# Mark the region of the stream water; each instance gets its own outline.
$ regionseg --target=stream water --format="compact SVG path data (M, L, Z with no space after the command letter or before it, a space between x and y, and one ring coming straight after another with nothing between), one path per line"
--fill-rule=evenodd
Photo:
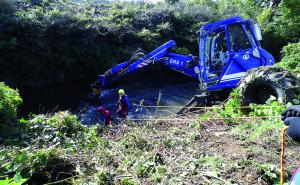
M162 87L152 88L154 87L148 87L142 84L135 84L123 86L103 91L101 97L100 96L101 102L99 105L104 107L108 109L112 113L112 117L115 118L117 117L116 112L117 108L116 103L118 100L118 92L119 88L125 89L131 103L131 108L129 114L129 118L134 119L146 119L174 114L180 110L182 106L186 104L194 95L198 93L197 87L197 83L186 83L180 84L166 85ZM97 122L97 114L96 110L97 106L93 106L87 105L86 107L82 107L80 115L81 122L88 125ZM156 106L156 104L163 107L146 107L149 106ZM139 106L142 104L144 106Z

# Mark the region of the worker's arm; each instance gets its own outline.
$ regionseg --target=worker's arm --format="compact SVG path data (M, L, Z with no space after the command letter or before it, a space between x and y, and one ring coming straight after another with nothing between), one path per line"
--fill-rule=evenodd
M287 130L287 135L288 135L294 140L298 142L300 142L300 117L293 117L289 119L285 122L285 125L287 121L289 126Z
M129 100L127 95L126 97L125 95L124 99L125 103L127 106L128 110L132 109L131 108L131 105Z
M282 113L282 120L283 120L285 125L289 126L287 130L287 135L288 135L294 140L298 142L300 142L300 105L296 105L298 106L293 106L288 108L287 110Z

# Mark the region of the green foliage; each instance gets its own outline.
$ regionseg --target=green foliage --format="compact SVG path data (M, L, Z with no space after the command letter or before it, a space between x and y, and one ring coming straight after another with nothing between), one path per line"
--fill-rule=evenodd
M137 185L139 184L134 181L128 178L125 178L123 179L119 182L115 183L118 185Z
M179 54L186 55L190 54L189 50L187 48L183 47L177 47L173 49L174 52Z
M156 33L154 33L149 30L145 28L144 28L139 32L137 33L138 37L142 39L150 41L150 40L154 39L159 35Z
M137 175L139 178L148 177L153 173L155 169L154 166L155 164L151 161L141 161L139 162L138 162L136 167L137 169L136 168Z
M279 63L277 63L277 66L280 66L285 68L291 71L299 74L300 72L300 42L296 43L291 43L284 47L283 48L281 52L283 56L283 57Z
M51 148L53 149L37 149L33 150L33 149L29 147L25 148L16 148L12 149L7 147L2 147L0 151L1 156L0 160L2 164L3 164L1 168L0 175L3 175L2 171L3 172L8 175L15 174L13 178L15 182L21 184L27 181L27 178L31 178L35 179L36 178L40 179L39 183L45 183L49 180L59 179L64 178L56 176L61 172L69 173L69 175L73 173L74 168L73 164L69 161L63 158L64 153L63 153L57 149ZM26 177L25 180L22 176Z
M2 140L1 139L5 139L10 136L12 139L17 132L17 121L16 117L17 111L18 106L22 103L22 100L18 92L18 90L13 89L9 87L2 82L0 82L0 131L1 129L0 135L0 141Z
M264 38L262 44L265 48L273 54L278 61L280 57L280 52L281 48L291 42L298 42L299 38L300 28L298 24L300 21L300 15L299 17L300 8L298 5L299 2L296 0L282 0L272 4L271 5L266 3L262 5L263 9L260 15L256 16L261 25L263 29L264 33Z
M10 121L15 120L17 108L22 102L22 100L18 92L18 90L13 89L9 87L2 82L0 82L0 123L5 124Z
M242 105L241 104L241 100L238 87L230 93L228 101L225 103L224 108L223 110L218 109L215 111L221 111L220 114L221 116L228 117L238 117L242 115L241 109Z
M261 13L258 17L257 15L257 19L260 25L266 25L270 23L268 22L273 14L272 8L268 7L269 8L265 8Z
M113 184L112 175L108 172L100 172L100 173L95 176L97 176L96 179L97 179L96 181L98 185L111 185Z
M264 172L264 176L270 181L273 182L278 181L276 182L280 182L280 178L279 169L276 168L276 166L266 163L268 164L257 164L259 168L260 167Z
M167 171L165 166L160 165L156 167L155 168L155 173L153 173L151 177L151 181L153 181L155 183L161 183L163 178L165 177L166 171Z
M23 179L20 173L19 172L15 174L13 178L8 178L7 176L5 180L0 180L0 185L21 185L25 183L28 179Z
M76 141L85 140L83 132L86 128L79 123L76 116L69 113L70 112L64 111L66 112L58 112L52 116L46 115L34 115L30 120L26 121L23 120L22 123L25 127L27 132L31 138L35 138L34 141L40 145L50 145L65 144L67 145L76 143Z
M286 108L284 104L277 101L276 98L276 97L271 96L267 101L265 105L260 105L250 104L251 110L252 108L252 112L249 113L250 116L263 116L261 117L268 116L280 116L281 114Z

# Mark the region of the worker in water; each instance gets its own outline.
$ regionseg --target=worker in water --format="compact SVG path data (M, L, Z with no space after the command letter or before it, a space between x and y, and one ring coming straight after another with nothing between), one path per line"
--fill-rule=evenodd
M118 92L119 96L119 99L117 103L117 109L118 107L117 112L119 117L121 118L125 118L127 117L130 106L130 103L128 98L126 94L125 93L124 89L120 89Z
M98 107L97 110L100 115L100 120L107 126L112 126L111 115L110 111L103 107Z
M296 105L298 106L293 106L288 108L287 110L283 112L282 117L283 122L284 120L284 124L288 126L287 133L287 135L291 137L294 140L298 142L300 142L300 105ZM300 185L300 164L297 169L294 173L291 180L291 185Z

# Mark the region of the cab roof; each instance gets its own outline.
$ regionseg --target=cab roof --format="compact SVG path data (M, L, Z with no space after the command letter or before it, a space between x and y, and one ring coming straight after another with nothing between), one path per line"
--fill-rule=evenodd
M239 22L243 22L248 20L243 20L242 18L238 16L235 16L224 20L223 20L212 23L206 24L201 27L201 29L206 30L206 31L209 30L213 30L219 28L219 27L235 23Z

